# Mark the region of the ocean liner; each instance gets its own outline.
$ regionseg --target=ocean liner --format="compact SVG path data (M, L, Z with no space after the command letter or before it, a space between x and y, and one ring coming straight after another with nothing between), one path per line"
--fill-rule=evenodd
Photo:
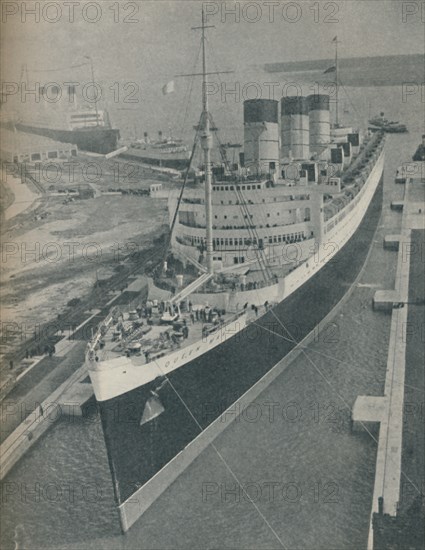
M98 404L122 530L126 531L157 497L218 434L221 415L272 370L276 364L305 339L344 296L365 262L381 214L384 153L384 134L380 132L364 135L350 127L330 124L329 96L284 97L279 101L261 99L244 101L244 166L230 166L224 157L221 166L212 166L211 158L213 122L205 92L208 75L206 64L204 17L201 28L203 90L201 118L196 130L202 147L204 180L198 188L182 189L169 197L171 251L158 278L150 285L150 296L132 299L130 305L113 307L87 346L86 362Z
M111 127L109 123L105 121L106 113L99 111L97 113L90 111L83 111L67 116L67 120L56 126L53 121L48 127L46 118L40 122L33 120L20 121L15 124L16 130L24 132L44 136L57 141L65 143L71 143L77 146L79 150L102 154L106 154L116 150L119 137L119 130Z
M82 109L77 100L76 88L73 84L67 86L62 90L58 85L50 85L48 91L45 85L39 88L39 94L40 100L24 113L16 114L10 119L9 125L22 132L44 136L60 142L74 144L81 150L101 154L107 154L117 149L120 133L118 129L112 128L108 112L99 108L96 100L87 108ZM47 101L47 94L58 98L57 102Z

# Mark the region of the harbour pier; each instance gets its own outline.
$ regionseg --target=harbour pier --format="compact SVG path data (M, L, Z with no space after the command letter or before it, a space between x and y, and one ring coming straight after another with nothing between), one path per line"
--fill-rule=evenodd
M424 283L418 277L424 262L424 223L423 214L425 203L424 198L425 184L419 179L410 178L406 183L404 198L404 210L400 236L396 240L392 235L389 241L399 243L395 289L376 293L373 302L374 309L392 311L391 327L384 396L359 396L354 405L352 413L353 429L362 428L369 432L377 425L380 426L378 440L375 480L368 543L368 550L379 548L387 548L386 544L395 537L406 536L407 522L398 516L402 497L402 489L404 483L411 483L413 491L421 491L415 481L405 477L403 469L404 442L403 433L406 421L405 384L406 370L421 368L416 362L415 355L410 348L420 346L413 336L420 323L419 318L424 316Z

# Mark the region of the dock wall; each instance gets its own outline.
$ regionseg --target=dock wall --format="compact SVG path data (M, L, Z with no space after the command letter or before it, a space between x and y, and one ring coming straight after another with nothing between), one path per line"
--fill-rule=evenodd
M87 369L84 364L67 380L34 410L0 446L0 480L2 480L22 457L40 438L59 418L65 414L69 414L75 403L66 404L70 411L65 411L65 403L61 402L61 396L72 385L80 382L88 376Z
M387 302L392 313L384 396L359 396L354 406L352 418L353 424L360 423L366 428L376 421L380 423L375 479L368 542L368 550L379 548L393 548L392 544L381 546L381 543L388 534L388 529L398 531L398 538L402 530L401 525L398 521L398 515L401 498L403 435L406 361L406 352L409 339L407 332L409 326L408 317L410 308L421 304L412 305L409 301L409 281L412 262L423 262L422 251L415 249L412 243L412 229L424 229L423 206L415 198L418 194L420 182L412 179L406 184L402 224L399 241L401 245L398 252L395 290L387 291L387 299L382 295L381 303ZM376 529L376 537L374 537L374 524Z

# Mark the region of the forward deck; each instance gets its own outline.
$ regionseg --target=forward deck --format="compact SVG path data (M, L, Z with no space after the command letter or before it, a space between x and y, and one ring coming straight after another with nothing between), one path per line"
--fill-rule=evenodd
M117 358L126 357L131 358L134 366L145 365L176 351L187 347L217 332L240 315L202 305L188 305L185 311L181 311L176 305L171 317L169 311L164 309L164 303L157 304L155 300L154 304L127 311L122 308L115 308L100 329L95 341L96 363L100 364ZM252 317L259 313L254 311L252 311Z

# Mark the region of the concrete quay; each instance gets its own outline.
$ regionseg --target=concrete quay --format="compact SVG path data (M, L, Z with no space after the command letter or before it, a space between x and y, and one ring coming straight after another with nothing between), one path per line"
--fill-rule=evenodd
M0 481L4 478L17 462L42 435L63 415L81 415L81 410L84 398L84 404L91 397L79 391L80 386L88 386L91 390L91 385L81 383L89 375L84 364L67 380L62 384L33 410L5 440L0 446ZM7 413L11 415L19 414L19 410L11 409Z
M362 428L369 431L378 424L379 430L375 480L368 543L368 550L374 550L373 514L387 515L396 518L400 502L400 491L402 474L403 422L405 387L406 355L408 344L408 317L409 309L418 303L409 294L409 279L411 270L417 272L417 262L423 262L424 252L418 244L417 232L424 234L424 220L423 215L425 203L424 196L425 184L418 179L411 178L406 182L402 227L398 242L402 244L398 253L395 289L377 292L373 301L374 310L392 310L392 316L384 396L359 396L354 405L352 413L353 429Z

